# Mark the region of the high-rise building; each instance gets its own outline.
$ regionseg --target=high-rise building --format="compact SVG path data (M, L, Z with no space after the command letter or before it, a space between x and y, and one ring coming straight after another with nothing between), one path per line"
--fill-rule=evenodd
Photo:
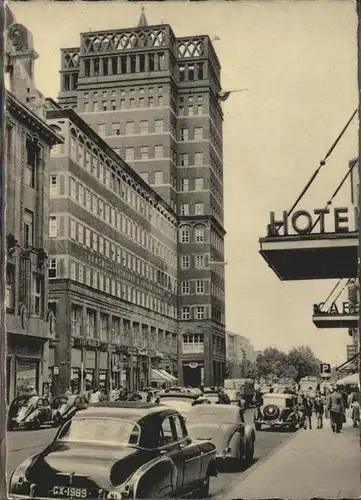
M6 242L5 296L6 318L6 372L7 376L6 399L8 403L19 394L33 390L42 393L48 384L48 364L49 346L55 337L55 319L53 314L48 308L48 253L49 249L48 220L49 203L48 194L50 151L51 147L64 141L45 121L45 99L36 88L34 81L34 63L37 57L33 45L32 36L25 26L16 23L9 9L6 10L7 28L5 33L6 75L6 85L5 100L6 104L5 149L5 184L6 206L5 226Z
M134 28L81 33L79 47L61 49L61 87L58 103L64 108L73 108L168 204L178 215L178 257L179 261L178 284L178 331L182 339L182 377L184 384L215 384L222 381L225 367L225 317L224 268L220 263L224 261L222 121L223 117L219 99L221 67L209 36L190 36L177 38L169 25L148 26L143 12L138 26Z

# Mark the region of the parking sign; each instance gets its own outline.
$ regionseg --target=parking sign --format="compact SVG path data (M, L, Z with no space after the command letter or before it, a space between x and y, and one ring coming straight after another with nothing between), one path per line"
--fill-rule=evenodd
M320 365L320 372L321 376L327 378L331 376L331 365L326 363L324 363Z

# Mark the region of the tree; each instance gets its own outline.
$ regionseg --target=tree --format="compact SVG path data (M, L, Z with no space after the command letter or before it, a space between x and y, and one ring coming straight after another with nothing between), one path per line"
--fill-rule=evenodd
M288 364L294 368L296 372L295 380L298 381L307 376L315 376L319 375L319 370L320 360L317 359L312 351L309 346L302 345L294 348L289 351L288 356Z
M285 377L289 370L287 355L283 352L278 349L273 347L270 347L265 349L262 353L257 356L256 363L256 374L258 378Z

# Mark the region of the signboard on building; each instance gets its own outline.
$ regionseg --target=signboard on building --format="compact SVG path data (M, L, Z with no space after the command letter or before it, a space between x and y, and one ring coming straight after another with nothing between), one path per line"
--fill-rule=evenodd
M359 303L352 303L348 302L344 302L337 304L335 301L325 308L325 303L322 302L313 306L315 316L316 315L324 314L327 315L359 315Z
M348 360L354 357L357 353L357 346L354 344L350 344L352 345L347 345L347 360Z
M300 210L296 211L289 217L287 216L288 212L284 210L281 216L276 216L274 211L270 212L269 236L287 236L291 234L301 235L305 235L312 232L320 234L331 233L346 233L351 231L355 231L357 216L357 208L352 207L339 207L331 209L317 208L312 211Z

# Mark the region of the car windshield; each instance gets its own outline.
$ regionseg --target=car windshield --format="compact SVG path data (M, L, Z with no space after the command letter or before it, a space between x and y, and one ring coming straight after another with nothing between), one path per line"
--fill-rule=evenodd
M263 404L266 405L272 405L284 407L291 407L292 405L292 400L288 398L286 398L276 397L271 395L264 396L263 400Z
M140 427L135 423L118 419L96 418L91 418L77 418L72 420L62 428L58 436L57 440L75 443L79 442L84 443L91 443L104 444L116 446L121 444L126 445L136 445L139 443L140 431Z

